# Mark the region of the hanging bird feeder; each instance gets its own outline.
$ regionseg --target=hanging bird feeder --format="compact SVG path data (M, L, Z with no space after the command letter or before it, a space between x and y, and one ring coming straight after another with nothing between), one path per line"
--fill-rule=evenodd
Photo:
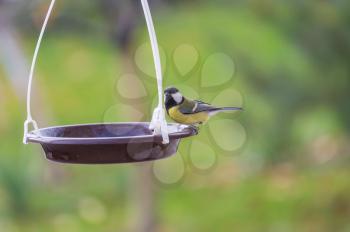
M39 129L37 122L33 118L31 112L31 96L32 82L38 54L43 36L56 0L52 0L43 24L35 50L32 63L29 77L27 97L27 118L24 124L24 137L23 141L26 145L28 142L41 144L48 160L66 163L87 164L122 163L128 163L149 161L161 159L168 157L176 153L181 139L192 136L197 135L197 130L189 126L177 124L168 124L165 119L165 113L164 109L161 65L156 35L150 11L147 0L141 0L146 20L151 42L155 65L157 79L159 103L153 114L151 123L143 123L139 122L92 124L61 126ZM35 130L29 131L31 125Z

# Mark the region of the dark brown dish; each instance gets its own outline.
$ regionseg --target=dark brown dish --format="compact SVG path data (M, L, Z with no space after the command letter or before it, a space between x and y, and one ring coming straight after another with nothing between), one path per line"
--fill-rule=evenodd
M56 162L82 164L128 163L149 161L161 159L168 157L176 153L181 139L195 135L199 132L194 128L177 124L169 124L169 131L170 144L162 144L162 136L155 136L149 128L149 123L112 123L110 124L90 124L52 127L40 129L29 134L28 141L41 144L48 159Z

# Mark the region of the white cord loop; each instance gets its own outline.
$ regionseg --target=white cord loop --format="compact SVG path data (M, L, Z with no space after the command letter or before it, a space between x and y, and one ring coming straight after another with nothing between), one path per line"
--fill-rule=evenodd
M151 42L154 59L158 88L159 102L158 106L155 110L150 125L150 129L154 130L155 134L162 135L164 145L165 144L169 143L169 139L167 123L165 119L165 113L163 105L162 73L160 57L158 45L155 31L149 7L147 0L141 0L142 5L144 12L149 33ZM31 108L31 100L32 82L38 55L42 40L51 14L56 0L51 0L51 3L48 9L35 49L30 71L27 94L27 118L24 124L24 134L23 143L27 145L28 141L29 125L32 124L35 130L38 130L38 126L36 121L32 119Z
M158 107L154 111L150 127L151 130L154 130L154 133L158 135L162 135L164 145L169 143L169 137L167 123L165 117L165 113L163 103L163 101L162 70L161 64L158 44L156 35L152 18L147 0L141 0L142 5L145 16L151 43L154 60L157 80L158 90Z
M31 119L27 119L24 123L24 135L25 135L23 139L23 143L26 144L28 144L28 137L29 129L29 125L32 124L32 125L34 129L34 130L38 130L39 129L37 124L36 121L35 121Z
M37 122L32 118L31 109L31 99L32 83L37 59L42 39L44 34L52 11L56 0L52 0L45 18L36 46L33 57L30 71L29 78L27 93L27 118L25 122L24 123L24 134L23 143L27 145L28 141L29 126L31 123L36 131L38 128Z

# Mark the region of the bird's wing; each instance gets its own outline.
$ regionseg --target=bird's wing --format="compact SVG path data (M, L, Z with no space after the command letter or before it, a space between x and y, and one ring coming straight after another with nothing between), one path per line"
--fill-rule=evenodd
M207 111L214 111L219 109L207 103L201 101L195 100L191 100L185 99L185 101L180 105L179 109L181 113L186 114L192 114Z
M211 111L215 111L220 109L216 107L204 102L200 101L195 101L197 104L197 106L195 110L195 113L206 111L208 112Z
M191 114L193 113L196 106L196 102L192 100L186 99L179 105L179 111L183 114Z

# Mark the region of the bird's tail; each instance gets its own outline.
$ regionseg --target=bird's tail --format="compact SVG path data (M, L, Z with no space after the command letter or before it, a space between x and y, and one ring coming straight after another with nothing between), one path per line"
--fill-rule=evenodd
M222 108L217 108L210 110L210 116L216 115L217 113L231 111L243 111L243 108L239 107L220 107Z
M223 108L218 108L218 111L241 111L244 109L240 107L221 107Z

